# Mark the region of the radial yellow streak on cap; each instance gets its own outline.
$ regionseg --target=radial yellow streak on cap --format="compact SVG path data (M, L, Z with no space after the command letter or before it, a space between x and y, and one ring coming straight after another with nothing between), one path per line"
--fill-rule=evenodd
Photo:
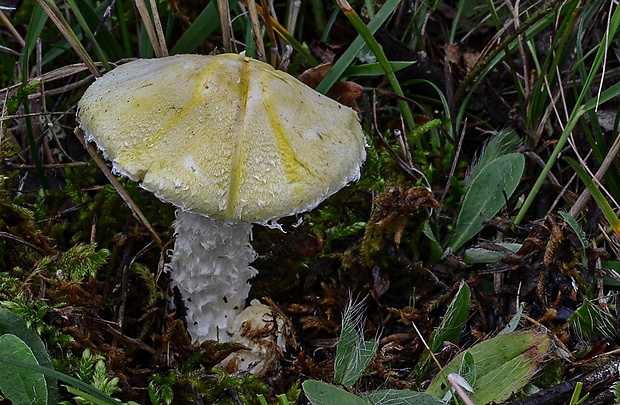
M233 218L238 208L236 203L239 201L239 194L241 183L241 179L244 167L243 162L244 156L242 143L244 136L241 132L244 128L240 125L236 128L237 134L234 138L233 154L230 164L230 172L231 172L226 209L226 216ZM238 88L235 90L241 103L237 115L237 122L241 123L245 122L246 118L248 95L249 83L250 78L249 71L249 62L243 59L240 64L240 68L238 74Z
M173 129L180 126L186 121L194 119L190 116L196 113L197 108L202 102L202 86L197 86L194 92L194 97L187 102L187 104L178 106L179 110L176 114L169 118L164 123L160 128L152 133L149 138L152 143L157 143L165 136L169 134ZM212 63L205 66L203 70L195 77L197 77L196 82L201 84L206 82L206 78L213 75L216 70L221 66L217 63ZM135 149L135 153L128 155L129 160L136 155L135 154L141 153L140 149ZM153 99L152 102L157 104L157 99Z
M311 176L313 175L309 169L301 162L297 159L296 152L292 147L287 138L285 130L282 125L281 118L277 115L277 111L274 107L270 96L265 96L265 106L268 116L279 151L286 176L289 183L298 183L302 182L304 176Z

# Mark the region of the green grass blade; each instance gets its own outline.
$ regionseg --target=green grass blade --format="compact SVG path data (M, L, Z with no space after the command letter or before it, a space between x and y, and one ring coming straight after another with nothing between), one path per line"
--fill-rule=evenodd
M574 159L566 157L565 159L580 178L590 192L605 217L610 224L613 231L618 235L620 235L620 222L613 209L593 180L591 178L583 167Z
M343 315L342 326L340 337L339 337L335 360L334 381L348 387L350 387L354 385L370 362L376 351L378 345L375 341L369 342L365 341L362 335L363 311L362 304L350 302Z
M79 38L75 33L72 28L66 20L63 14L53 0L38 0L41 6L52 20L62 34L83 62L86 64L93 75L99 76L99 72L92 59L89 54L81 43Z
M344 78L352 76L377 76L385 74L384 68L378 63L372 63L368 64L348 67L343 73L342 77ZM388 62L390 65L393 72L397 72L410 66L416 62L408 61L396 61L392 62Z
M86 23L91 30L97 29L96 40L102 51L107 56L109 61L115 61L132 56L134 56L130 46L128 52L125 48L124 44L120 43L110 32L107 24L101 24L109 5L107 1L99 4L95 7L87 0L73 0L81 12Z
M25 39L25 44L21 60L22 70L22 84L26 85L29 77L30 67L30 58L36 46L36 42L40 35L48 18L42 7L38 3L34 8L29 24L27 33ZM34 136L34 130L32 124L32 117L29 116L30 110L30 106L27 94L23 100L28 143L30 147L32 159L36 169L37 176L44 189L48 188L47 180L45 174L40 158L38 154L38 150Z
M22 55L22 65L24 68L24 74L27 78L30 66L29 59L35 48L37 39L39 38L44 27L49 17L38 3L34 6L25 38L25 46Z
M316 89L319 92L325 94L341 76L347 67L349 67L362 49L365 43L362 37L358 36L340 58L335 62L330 71ZM375 18L371 19L367 27L370 32L373 33L377 31L385 22L400 3L402 0L387 0L376 14Z
M65 386L65 387L69 393L73 394L74 396L78 396L86 400L91 402L94 405L106 405L110 403L108 401L96 397L83 391L73 387L69 386ZM116 402L117 404L120 402Z
M285 27L280 24L277 20L270 15L270 22L274 30L301 55L303 59L313 67L316 67L319 63L312 55L306 47L294 38ZM259 13L262 13L262 8L257 4L256 6Z
M125 10L127 6L125 2L127 0L117 0L116 5L116 15L118 19L119 27L124 51L124 55L132 55L132 50L131 41L132 41L125 13Z
M469 315L471 293L469 287L466 283L461 282L459 289L449 306L439 326L431 335L429 342L429 347L434 354L442 348L444 342L451 342L458 345L464 327Z
M91 42L99 59L103 64L106 71L110 71L109 61L107 56L100 46L98 42L87 23L76 3L75 0L67 0L68 5L73 12L77 20L83 31L87 37Z
M397 101L405 122L410 132L415 131L415 125L409 104L405 101L403 91L391 65L378 42L377 42L372 33L357 14L350 6L346 0L336 0L346 16L375 56L386 75L394 93L401 97ZM414 136L410 141L412 145L417 144L418 136Z
M615 38L617 32L620 25L620 7L616 7L610 21L609 26L602 41L597 47L597 52L582 89L575 103L578 107L573 110L564 130L542 172L532 188L514 221L517 225L521 222L552 167L555 163L556 159L582 115L586 112L594 108L610 99L614 93L618 94L618 83L611 88L601 93L600 97L591 98L582 106L583 100L589 92L589 89L593 82L605 57L607 49L604 45L609 43L608 38Z

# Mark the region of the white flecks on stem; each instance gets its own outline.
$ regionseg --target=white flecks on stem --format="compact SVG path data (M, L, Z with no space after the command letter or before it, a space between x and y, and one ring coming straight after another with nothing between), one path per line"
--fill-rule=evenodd
M249 280L257 274L257 270L249 265L258 257L250 242L252 229L252 223L227 223L209 219L203 216L177 209L174 226L176 237L175 245L171 261L168 267L171 271L171 284L178 289L185 305L188 330L193 341L217 340L224 342L229 340L228 333L236 316L243 310L251 286Z

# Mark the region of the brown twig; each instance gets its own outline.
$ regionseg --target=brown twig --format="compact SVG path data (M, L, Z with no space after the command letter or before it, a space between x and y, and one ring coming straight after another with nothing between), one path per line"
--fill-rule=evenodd
M159 248L163 248L163 244L162 240L130 196L107 166L104 160L93 147L93 146L85 141L84 134L80 128L75 128L74 133L91 156L99 168L110 182L120 196L131 210L135 217L147 230Z
M230 12L228 0L217 0L217 4L220 18L220 23L222 32L223 40L223 47L226 52L232 52L232 46L230 24Z
M13 240L18 242L34 250L42 256L47 256L48 252L21 238L15 235L5 232L0 231L0 238L4 238Z
M247 5L250 17L252 28L257 48L258 59L266 63L266 55L265 50L264 43L262 39L256 4L254 0L248 0Z

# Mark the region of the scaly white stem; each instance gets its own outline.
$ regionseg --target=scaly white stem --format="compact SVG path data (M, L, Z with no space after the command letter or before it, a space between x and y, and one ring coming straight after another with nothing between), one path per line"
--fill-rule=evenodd
M176 239L174 250L170 264L172 285L178 288L187 310L186 316L189 332L193 341L218 340L224 342L230 338L228 334L235 318L245 307L245 302L251 286L248 281L258 273L250 264L257 256L250 242L252 227L252 223L228 223L212 220L199 215L180 210L176 211L176 220L174 224Z

